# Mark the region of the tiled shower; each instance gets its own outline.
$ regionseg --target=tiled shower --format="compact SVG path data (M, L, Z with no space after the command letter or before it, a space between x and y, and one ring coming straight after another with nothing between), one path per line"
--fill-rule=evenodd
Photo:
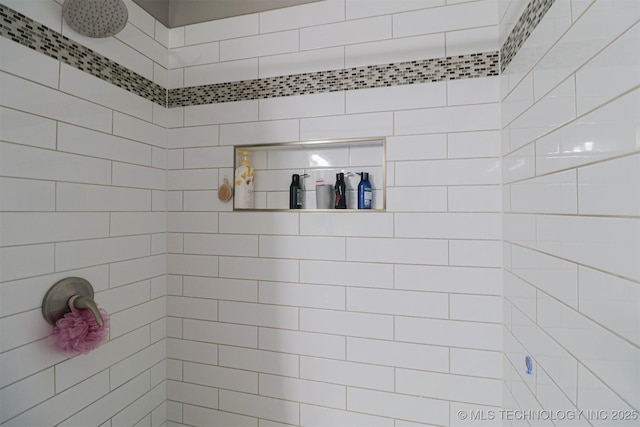
M61 21L61 0L0 0L0 383L0 424L4 426L377 426L400 427L437 426L637 425L640 395L640 3L636 0L331 0L169 29L128 0L129 23L116 37L93 39L76 34ZM216 197L224 176L233 176L235 147L254 144L386 137L385 209L372 212L267 211L239 212ZM110 341L89 354L69 358L55 351L47 340L52 328L42 318L40 303L49 286L68 276L84 277L94 286L96 302L111 314Z

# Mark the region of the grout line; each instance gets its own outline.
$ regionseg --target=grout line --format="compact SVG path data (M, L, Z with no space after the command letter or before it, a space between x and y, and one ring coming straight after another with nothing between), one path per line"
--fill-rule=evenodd
M610 157L593 159L593 160L583 163L543 173L539 175L535 175L528 177L503 183L508 185L526 182L530 180L538 178L545 177L556 174L573 170L577 170L582 168L591 166L607 162L637 155L639 151L630 151L624 153L612 155ZM535 144L536 140L526 145L521 147L516 151L527 146L528 145Z

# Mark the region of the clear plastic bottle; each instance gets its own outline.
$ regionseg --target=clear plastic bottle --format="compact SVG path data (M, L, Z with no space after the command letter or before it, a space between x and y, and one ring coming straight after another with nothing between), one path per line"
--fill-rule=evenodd
M372 188L370 183L368 179L369 174L366 172L360 172L361 180L358 185L358 209L372 209Z
M254 188L254 177L253 170L248 161L248 152L243 150L240 154L244 157L240 166L236 168L235 172L234 187L235 185L234 191L235 195L234 200L234 207L241 209L252 209L254 206L254 196L253 192Z

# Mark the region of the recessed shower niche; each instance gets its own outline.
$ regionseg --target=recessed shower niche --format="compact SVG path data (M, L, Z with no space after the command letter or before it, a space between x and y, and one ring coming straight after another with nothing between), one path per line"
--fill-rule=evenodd
M235 159L234 170L241 166L245 157L253 171L253 209L241 208L236 199L240 196L239 186L234 178L234 211L257 210L289 210L289 192L293 174L299 175L302 194L302 210L330 210L316 205L316 189L318 185L331 186L332 194L338 172L345 174L347 209L334 211L380 211L385 209L385 158L386 140L383 136L374 138L357 139L323 140L273 144L245 145L234 147ZM372 210L358 210L358 186L362 172L367 172L372 189Z

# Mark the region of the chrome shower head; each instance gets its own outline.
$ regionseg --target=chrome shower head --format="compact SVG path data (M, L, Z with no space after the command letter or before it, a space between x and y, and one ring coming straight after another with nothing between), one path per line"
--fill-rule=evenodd
M86 36L96 38L103 38L112 36L118 33L125 27L128 17L128 12L126 6L122 0L65 0L62 9L63 17L66 23L75 31Z

